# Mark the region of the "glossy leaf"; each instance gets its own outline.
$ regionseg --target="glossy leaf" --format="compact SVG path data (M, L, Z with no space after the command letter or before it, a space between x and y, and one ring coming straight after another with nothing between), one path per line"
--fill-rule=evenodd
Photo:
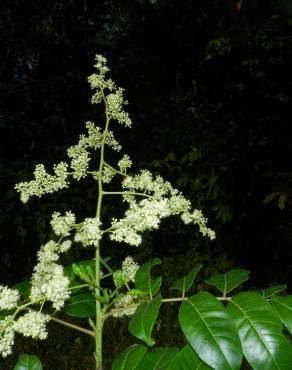
M14 370L41 370L43 369L42 364L39 358L35 355L32 355L26 354L22 356L21 356L18 361L15 367L14 366Z
M91 293L80 293L82 294L77 294L70 297L66 303L64 311L66 315L77 317L81 317L85 318L86 317L95 316L96 312L96 301L94 295Z
M205 280L206 283L216 287L217 289L225 295L247 280L249 279L249 273L251 273L247 270L239 269L235 269L223 274L216 274Z
M271 301L272 305L276 310L280 318L280 319L291 335L292 335L292 295L288 295L290 296L277 296L273 297Z
M239 369L242 361L242 352L239 337L233 324L226 312L225 308L222 303L217 300L214 296L206 292L201 292L193 296L182 302L179 312L179 321L183 332L190 345L204 363L217 370Z
M184 293L188 291L192 286L197 275L200 270L201 270L202 266L201 264L197 264L187 275L177 280L171 285L170 289L175 289L179 290Z
M190 345L186 345L173 359L170 364L167 368L167 370L209 370L213 368L211 368L201 360L193 350Z
M262 291L262 295L264 298L268 298L273 296L274 295L278 294L286 290L287 289L287 285L285 284L281 285L277 285L269 287L263 290Z
M136 370L166 370L168 365L177 353L179 349L172 347L166 347L164 348L158 348L151 352L146 353L146 354L142 360L138 365Z
M232 298L233 299L229 302L227 311L237 327L241 341L244 355L252 368L259 370L291 370L292 358L292 348L289 342L282 334L282 325L280 320L269 303L265 301L265 299L259 295L254 293L242 293Z
M139 363L140 363L144 356L147 351L146 347L142 345L132 345L125 350L116 357L113 362L111 369L114 370L136 370Z
M24 299L28 299L30 294L31 287L31 283L30 280L25 280L18 283L13 286L12 285L12 289L17 289L22 297Z
M123 270L115 270L113 274L113 279L115 287L122 287L126 282L127 284L127 280L124 275L122 271Z
M73 263L64 267L64 274L69 278L70 282L70 283L69 287L72 288L81 284L82 284L82 281L79 276L74 273L73 265L86 268L86 267L95 268L95 260L93 259L88 259L90 260L85 260ZM72 291L76 292L81 289L77 289Z
M156 265L161 264L161 260L157 258L154 259L148 263L142 265L137 272L135 276L135 282L136 288L146 293L150 294L151 297L156 295L159 291L160 287L161 287L162 277L160 276L155 279L151 279L151 269Z
M137 338L145 342L149 346L154 345L155 341L151 337L153 326L158 316L161 303L161 296L157 295L152 301L148 302L144 302L139 305L131 319L128 328L131 334Z

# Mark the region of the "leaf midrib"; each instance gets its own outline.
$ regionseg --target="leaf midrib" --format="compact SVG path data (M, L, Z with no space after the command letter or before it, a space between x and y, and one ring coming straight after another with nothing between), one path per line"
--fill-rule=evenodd
M186 302L188 302L193 306L195 310L201 318L207 328L208 332L209 332L219 348L228 364L229 364L231 370L232 370L232 368L227 358L219 345L217 340L216 337L215 337L207 324L206 319L205 321L204 316L201 315L199 310L195 307L191 301L187 300Z
M267 351L270 355L274 363L277 368L277 369L281 370L276 361L274 357L267 346L266 345L266 344L259 333L258 332L253 324L253 322L248 314L242 309L241 308L234 300L231 300L230 303L234 304L244 315L247 319L251 325L251 326L255 332L257 336L258 337L259 337Z

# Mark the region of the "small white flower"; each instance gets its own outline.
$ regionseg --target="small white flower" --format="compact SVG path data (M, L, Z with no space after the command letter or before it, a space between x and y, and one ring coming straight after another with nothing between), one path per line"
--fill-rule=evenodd
M186 212L182 214L181 217L182 221L186 224L190 224L193 221L192 216L189 212Z
M70 235L70 230L74 225L76 221L76 217L71 211L67 211L64 216L61 216L59 212L55 212L52 214L51 225L53 230L56 235L65 237Z
M124 124L126 126L131 127L132 123L128 113L123 110L123 105L127 105L127 101L124 100L123 93L124 89L120 88L115 89L115 91L107 95L106 98L108 110L108 115L109 113L110 118L117 120L120 124Z
M65 240L65 242L64 240L60 246L60 252L63 253L67 252L71 247L72 245L72 241L70 240Z
M0 353L4 358L11 354L12 352L12 347L14 343L15 333L14 326L14 322L12 316L13 315L9 315L4 318L6 319L0 320Z
M107 131L105 140L105 144L107 145L114 150L119 152L122 148L122 147L114 137L114 135L112 131Z
M135 275L139 268L139 266L134 260L131 256L127 256L123 262L122 263L122 272L124 277L129 281L135 282Z
M74 240L83 244L83 246L88 246L92 245L97 246L102 236L102 234L100 228L101 223L98 218L85 218L81 226L78 231L79 232L76 232Z
M8 287L0 285L0 310L9 310L14 308L17 307L17 303L20 298L20 295L18 291L14 289L9 289Z
M114 304L116 308L112 310L112 316L115 317L132 316L135 312L139 304L140 303L136 301L136 296L127 295L123 295L116 300Z
M129 157L128 155L124 155L122 159L118 162L118 166L120 169L120 171L126 173L127 169L131 167L132 166L132 162Z
M203 236L207 236L210 240L212 240L216 238L216 233L211 229L207 227L207 218L203 216L203 214L201 210L195 209L192 213L186 212L184 212L181 216L182 221L186 224L194 223L194 224L198 225L199 229L199 230Z
M103 167L102 176L102 181L105 183L110 183L110 182L114 176L115 175L115 171L113 171L110 167L106 166Z
M71 241L65 241L60 245L51 240L42 247L38 253L38 262L34 269L31 281L32 285L31 288L30 299L34 300L42 298L52 302L53 307L57 310L63 307L65 302L69 297L69 279L64 274L63 266L56 263L59 258L59 253L69 250L68 249L71 245Z
M27 337L31 337L35 339L40 339L42 340L47 338L48 333L46 328L46 324L50 321L50 316L36 311L30 311L19 318L13 325L15 331L22 334Z
M36 165L34 173L35 180L20 183L15 185L15 189L20 193L21 201L25 203L28 201L31 196L35 196L40 197L45 194L52 193L64 188L68 187L68 183L67 179L68 175L68 166L65 162L61 162L54 166L54 176L47 173L43 165L41 164Z

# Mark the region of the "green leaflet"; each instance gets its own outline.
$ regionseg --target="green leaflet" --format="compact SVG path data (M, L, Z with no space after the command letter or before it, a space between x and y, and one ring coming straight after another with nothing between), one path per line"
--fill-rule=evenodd
M161 303L161 296L157 295L152 301L148 302L144 302L139 305L131 319L128 328L131 334L137 338L143 341L149 346L155 345L155 341L151 337L153 326L158 316Z
M190 345L186 345L173 359L170 364L167 368L167 370L210 370L211 368L202 361L196 354L193 350Z
M287 285L285 284L281 284L283 285L277 285L269 287L261 291L263 297L265 298L269 298L273 296L282 292L287 289Z
M264 300L261 296L255 293L241 293L231 299L228 305L227 311L235 324L238 330L244 354L248 362L254 369L261 370L291 370L292 362L292 349L290 343L282 334L282 325L280 320L274 312L270 304Z
M15 367L14 366L14 370L43 370L43 368L40 359L35 355L31 355L25 354L20 357Z
M284 325L288 330L291 335L292 333L292 295L287 295L289 296L274 296L271 301L272 306L275 308L281 320Z
M144 356L147 351L146 347L142 345L132 345L126 349L115 358L112 365L111 369L114 370L136 370L138 365Z
M190 345L202 361L211 367L217 370L239 370L242 362L242 353L240 341L237 332L222 303L217 300L214 296L206 292L201 292L193 296L182 302L179 312L179 321L183 332Z
M136 370L166 370L168 365L177 353L179 349L172 347L165 347L163 348L158 348L152 351L147 353L137 367Z
M223 274L216 274L205 280L206 283L214 286L221 292L225 295L247 280L249 279L249 273L251 273L247 270L239 269L235 269Z
M66 304L64 310L65 314L69 316L80 317L84 317L82 318L94 316L96 315L96 300L93 294L91 293L80 293L82 294L77 294L70 297L66 302Z
M188 291L192 286L197 275L200 270L201 270L202 266L201 264L197 264L187 275L182 277L177 280L171 285L170 289L175 289L179 290L184 293Z
M151 271L152 267L156 265L161 264L161 260L157 258L156 258L151 261L142 265L137 272L135 276L135 282L136 288L146 293L150 294L151 297L155 296L159 291L161 286L162 279L161 275L155 279L151 279Z

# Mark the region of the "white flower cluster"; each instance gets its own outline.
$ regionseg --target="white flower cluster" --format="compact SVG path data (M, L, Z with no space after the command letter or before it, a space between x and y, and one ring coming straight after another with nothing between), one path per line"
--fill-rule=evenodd
M114 302L115 309L112 310L112 316L117 318L125 316L132 316L135 312L140 302L137 301L137 296L127 295L122 295Z
M165 195L169 193L174 194L172 195L179 193L178 190L172 188L171 184L167 181L164 181L162 177L158 175L154 180L150 171L146 170L141 170L140 173L134 176L128 176L124 179L122 183L122 187L131 191L136 191L134 190L142 191L146 193L154 193L154 196L158 198Z
M59 212L55 212L52 214L52 218L50 223L54 232L57 236L61 236L65 237L70 235L70 231L73 226L75 225L76 219L75 215L70 211L67 211L63 217Z
M101 223L98 218L85 218L82 224L78 230L78 232L76 232L74 240L83 244L83 246L97 246L102 236L102 231L101 233L100 227Z
M120 88L117 88L114 93L111 93L106 96L107 106L108 113L110 117L111 118L128 127L131 127L132 123L128 113L123 110L123 105L127 105L129 103L128 102L124 100L123 93L124 89Z
M103 168L102 175L102 181L105 183L110 183L110 182L115 175L116 174L114 170L110 167L105 165Z
M17 307L17 303L20 298L20 295L17 289L11 289L5 286L0 285L0 310L10 310L16 307Z
M190 222L199 225L199 230L204 236L208 236L211 240L215 238L215 233L206 226L207 220L199 210L195 210L192 214L190 212L191 204L178 190L173 188L169 182L165 182L160 176L154 179L151 173L147 170L143 170L137 175L132 177L128 175L123 181L122 186L132 192L139 191L144 193L147 198L137 202L134 196L125 194L123 199L129 204L129 208L125 213L125 217L119 220L113 218L111 226L110 239L115 241L127 243L134 246L138 246L142 241L141 233L147 230L157 229L162 219L174 215L182 214L183 221L187 216L192 218Z
M14 323L12 315L8 315L10 316L6 316L3 320L0 320L0 353L2 357L6 357L12 353L12 347L14 343L15 333L15 332L13 327Z
M40 339L42 340L47 338L48 333L46 329L46 325L50 320L50 316L38 311L29 311L22 316L18 318L18 320L14 323L13 327L15 331L27 337L31 337L35 339Z
M133 225L128 225L127 222L126 222L122 220L112 219L112 225L111 225L114 230L111 232L110 237L111 240L119 242L123 242L133 246L138 246L142 243L142 239L141 235L136 232L132 226Z
M89 166L90 159L88 151L83 153L79 153L81 154L77 156L73 158L72 158L70 167L74 170L72 177L80 181L81 178L85 178L87 175L88 170Z
M122 273L128 282L129 281L135 282L135 275L139 268L139 266L134 260L131 256L127 256L123 262L122 265Z
M7 316L2 320L0 320L0 355L5 358L12 353L12 347L14 343L15 337L15 332L19 333L27 337L31 337L35 339L46 339L48 334L46 328L46 324L50 321L50 316L37 311L33 311L31 310L18 318L16 321L12 315Z
M216 238L216 236L215 232L211 229L207 227L207 219L203 214L201 210L199 210L195 209L192 213L186 212L181 215L181 217L182 221L186 224L194 223L194 224L198 225L199 229L199 230L203 236L207 236L210 240L212 240Z
M52 193L64 188L68 187L68 183L67 179L68 175L68 166L65 162L61 162L54 166L54 175L51 175L46 172L44 165L40 164L36 165L34 173L35 180L27 182L21 182L15 185L15 189L20 193L21 202L26 203L31 196L36 196L40 197L45 194Z
M70 240L65 241L60 245L51 240L47 244L43 245L38 253L38 262L34 269L34 272L32 276L32 283L30 297L31 300L35 300L41 298L43 298L51 302L53 306L56 310L60 310L64 305L65 301L69 298L69 279L64 275L64 271L62 266L56 263L59 258L59 254L65 252L70 248L71 244Z
M106 75L109 70L107 66L107 59L104 57L100 55L96 55L95 59L97 63L93 66L98 70L98 74L92 74L92 75L88 77L88 80L92 89L96 89L96 93L92 96L92 100L90 101L94 104L97 104L101 102L102 98L102 94L103 90L107 88L111 91L115 89L116 86L115 86L114 82L110 79L106 79Z
M153 179L152 175L149 171L143 170L137 175L132 177L128 176L123 181L122 186L133 192L137 190L145 193L145 195L151 194L141 201L137 202L133 196L124 195L124 200L128 202L129 207L125 214L124 218L119 220L115 219L112 220L112 228L110 236L111 239L119 242L123 241L131 245L137 246L141 243L142 239L140 234L147 230L157 229L162 219L174 215L189 211L190 207L190 202L181 195L178 190L172 188L171 184L165 181L160 177Z
M107 66L107 59L100 55L96 55L96 62L95 67L98 71L98 74L94 74L89 76L88 80L92 89L97 90L92 97L92 104L100 103L103 98L106 98L107 111L110 118L116 120L120 123L128 127L131 127L132 123L128 113L123 110L123 106L128 104L128 102L124 100L123 93L124 89L118 88L112 80L106 78L106 75L109 70ZM103 93L105 90L109 90L108 94Z
M103 135L99 127L95 126L93 122L86 122L86 126L88 133L87 135L80 135L78 144L67 149L67 154L71 161L70 167L72 168L73 172L72 177L78 180L82 178L86 177L88 170L90 159L88 148L96 149L101 147L102 139Z
M114 150L119 152L122 148L122 147L114 137L114 135L112 131L108 130L106 133L105 144L107 145Z
M126 173L128 168L131 168L132 164L132 162L128 155L124 155L122 159L118 162L118 166L121 172Z
M153 197L144 199L137 203L135 200L130 201L128 210L125 213L125 217L119 220L113 219L111 225L113 229L109 238L119 242L123 241L131 245L137 246L141 243L142 239L140 234L147 230L152 230L158 228L162 219L179 213L185 211L189 208L189 201L180 195L179 195L168 198L164 197L157 199Z

